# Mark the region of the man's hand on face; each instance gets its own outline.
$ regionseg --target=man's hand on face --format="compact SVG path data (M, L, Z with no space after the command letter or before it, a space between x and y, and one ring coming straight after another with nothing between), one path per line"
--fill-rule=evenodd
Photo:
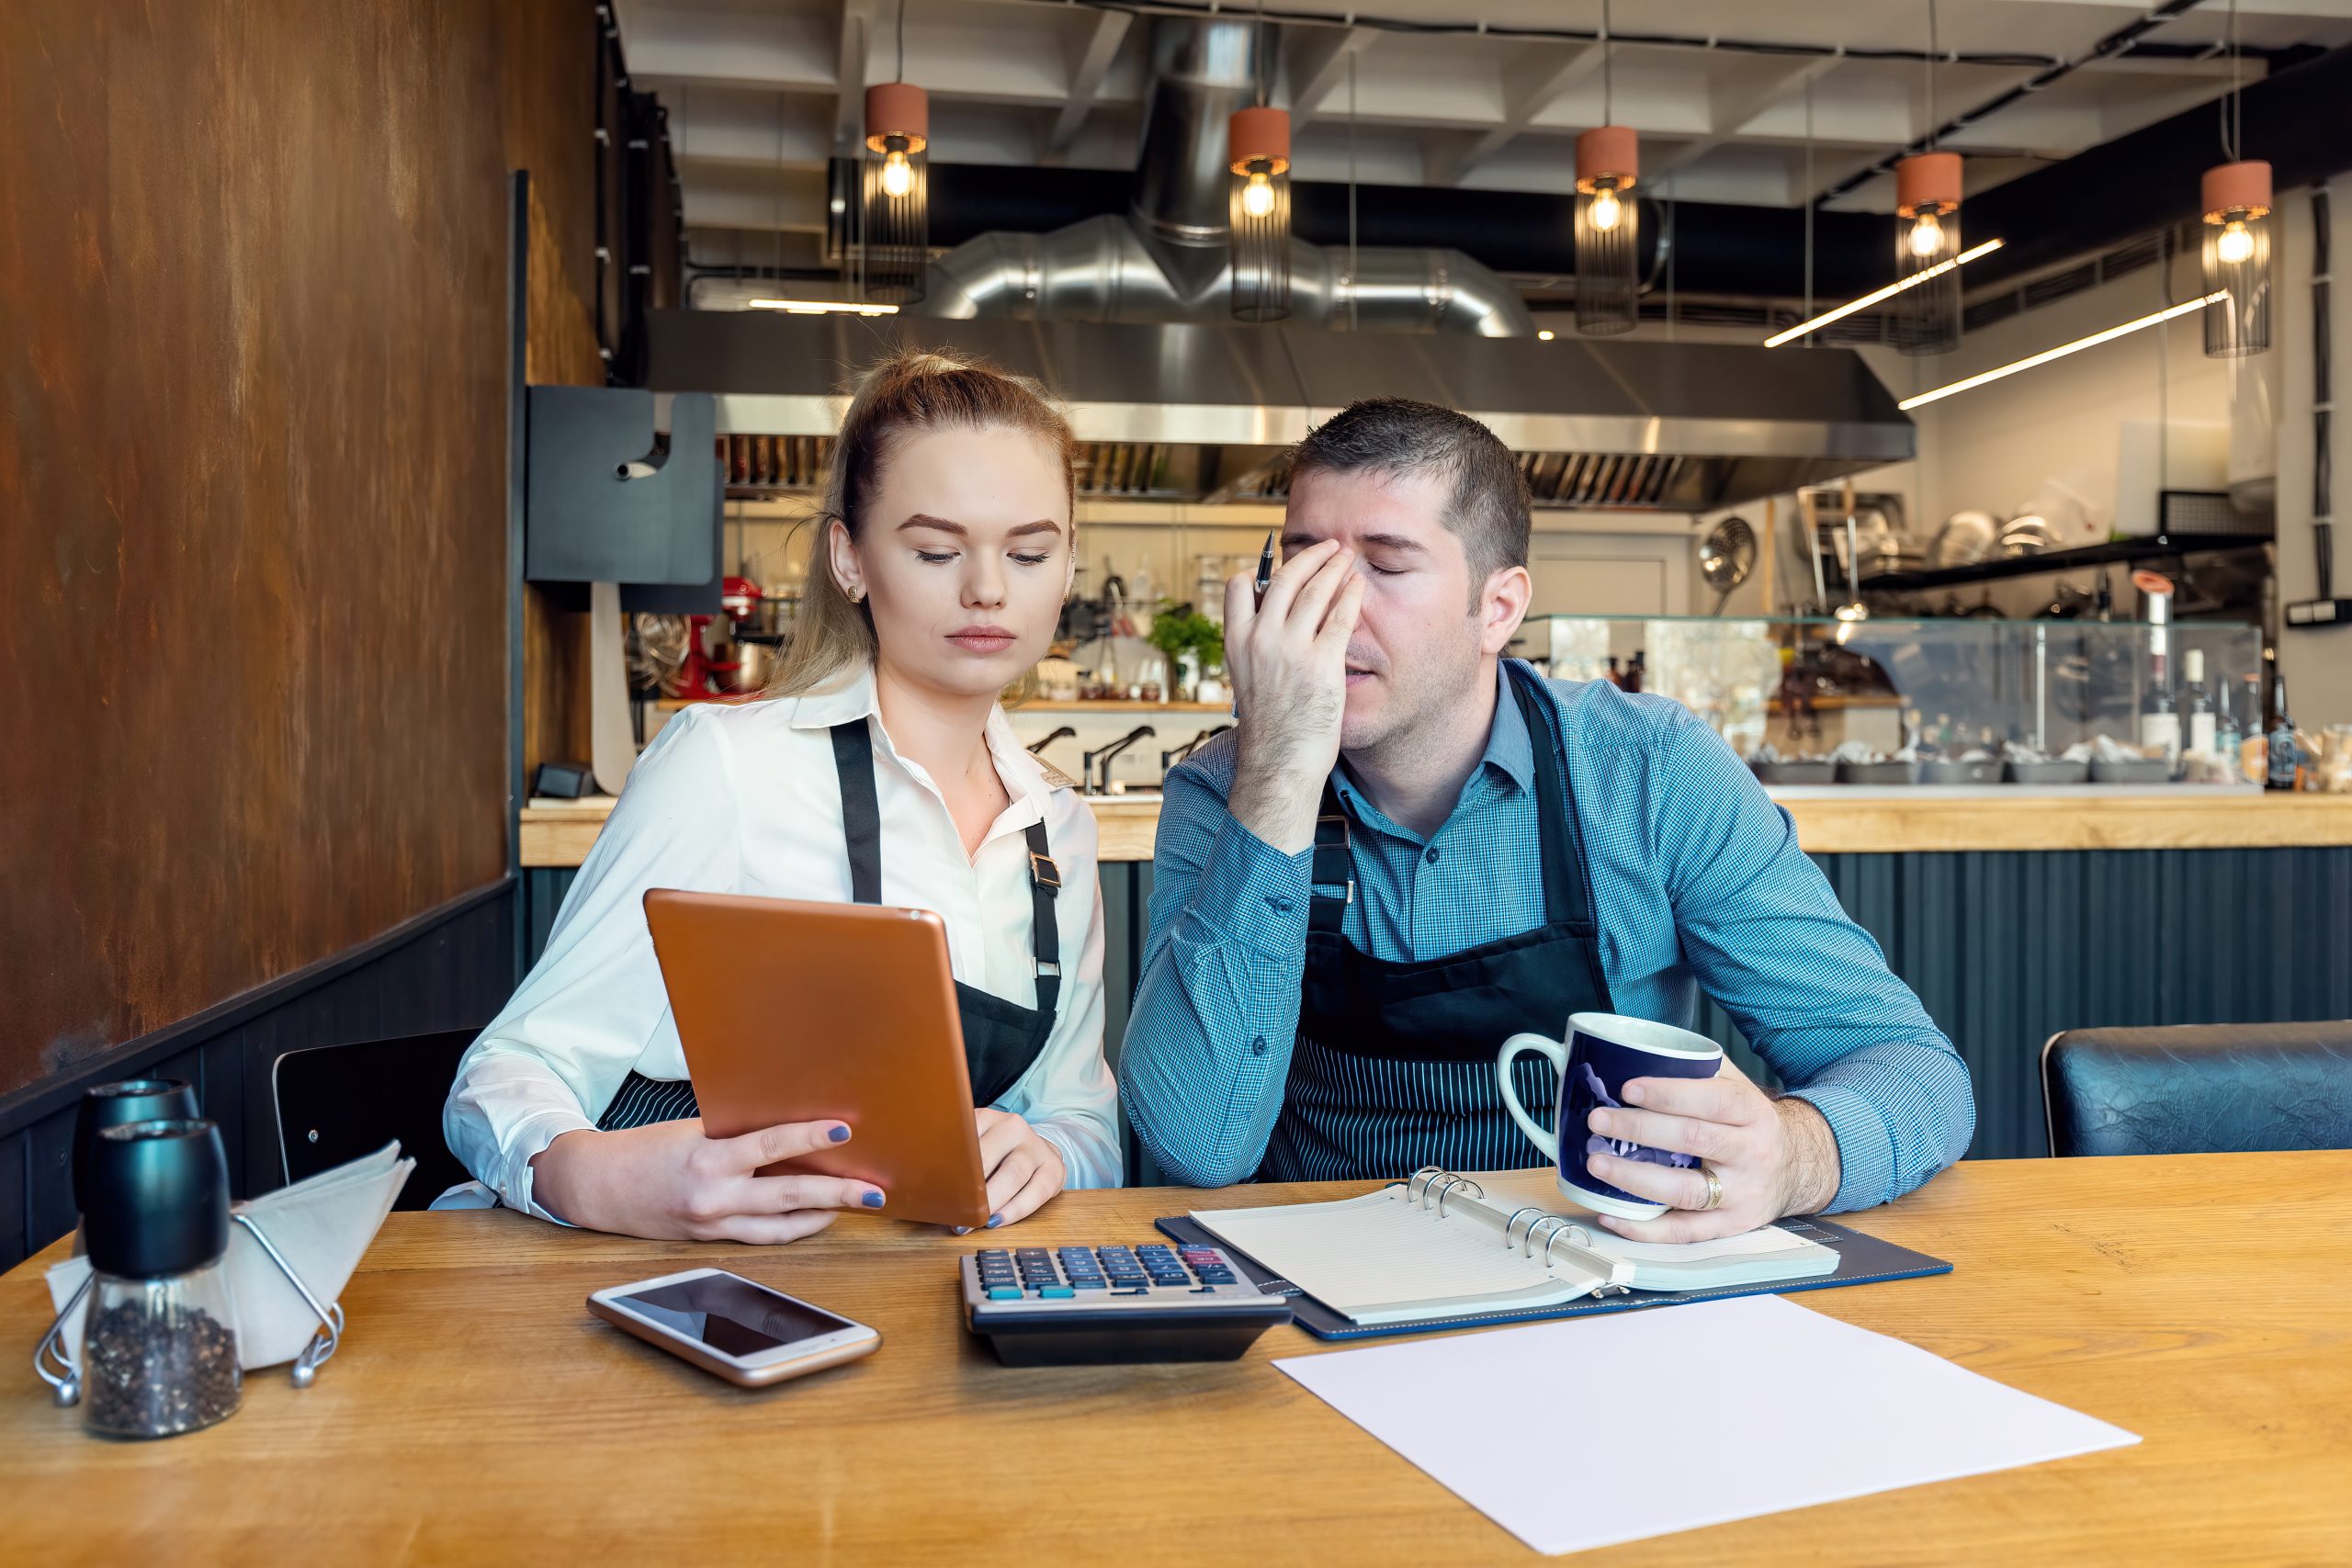
M1346 651L1362 607L1363 581L1353 553L1327 539L1290 557L1272 579L1262 605L1253 605L1253 582L1246 572L1227 581L1226 604L1227 662L1238 706L1238 770L1227 807L1236 820L1273 849L1293 855L1310 846L1323 784L1337 762L1347 694Z
M1804 1100L1770 1098L1726 1058L1717 1076L1710 1078L1648 1077L1627 1080L1624 1108L1597 1108L1589 1114L1590 1131L1612 1138L1698 1156L1723 1187L1721 1205L1706 1209L1711 1192L1703 1172L1595 1154L1589 1164L1592 1175L1641 1198L1668 1205L1668 1213L1645 1223L1605 1217L1600 1223L1631 1240L1688 1242L1742 1234L1790 1214L1817 1213L1835 1200L1841 1167L1834 1135L1817 1110Z

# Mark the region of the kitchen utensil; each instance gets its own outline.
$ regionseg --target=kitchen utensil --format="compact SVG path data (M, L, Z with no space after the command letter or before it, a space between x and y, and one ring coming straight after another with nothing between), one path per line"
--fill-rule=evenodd
M2021 513L2001 526L1998 542L1998 554L2006 558L2035 555L2064 547L2058 530L2045 519L2036 514Z
M1719 593L1712 615L1720 615L1730 594L1747 581L1756 564L1758 553L1756 537L1745 519L1736 515L1718 521L1702 542L1699 559L1702 580Z
M1976 564L1991 552L1999 531L1999 525L1989 513L1978 510L1962 510L1949 516L1935 534L1928 551L1928 566L1934 570Z
M1827 613L1828 602L1820 545L1817 505L1812 491L1800 491L1799 499L1804 525L1804 535L1811 565L1815 592L1810 610L1815 615Z

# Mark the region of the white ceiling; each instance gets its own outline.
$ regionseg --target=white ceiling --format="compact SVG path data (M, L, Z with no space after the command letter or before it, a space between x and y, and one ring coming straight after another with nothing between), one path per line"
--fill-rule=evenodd
M1410 23L1597 30L1600 0L1280 0L1277 10L1332 18L1280 27L1274 102L1293 110L1296 177L1322 181L1362 182L1554 192L1569 189L1573 136L1602 119L1603 73L1597 45L1474 35L1432 36L1344 23L1350 14ZM821 231L826 158L854 144L864 87L897 73L899 0L615 0L632 85L658 93L669 111L689 225L697 229ZM1728 50L1618 43L1611 68L1614 118L1642 133L1645 184L1692 200L1791 206L1868 167L1928 130L1926 68L1917 62L1779 57ZM1073 0L905 0L905 78L930 90L935 162L1131 168L1146 82L1148 18ZM2210 58L2096 62L1949 138L1944 145L1969 155L1970 188L1980 189L2219 97L2230 85L2229 6L2211 0L2150 34L2151 41L2215 48ZM1620 31L1831 47L1925 49L1925 0L1617 0L1612 18ZM1942 51L2075 59L2147 9L2137 0L1940 0L1937 11ZM2352 43L2352 0L2241 0L2237 33L2247 49ZM1949 119L2037 73L2041 66L1945 63L1936 71L1937 118ZM1878 175L1832 205L1870 211L1891 207L1891 179ZM1349 117L1349 62L1354 63L1355 115Z

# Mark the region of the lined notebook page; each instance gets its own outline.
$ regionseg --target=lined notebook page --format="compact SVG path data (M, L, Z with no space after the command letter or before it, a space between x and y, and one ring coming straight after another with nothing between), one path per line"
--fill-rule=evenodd
M1505 1246L1484 1228L1450 1220L1385 1190L1337 1202L1193 1213L1192 1217L1211 1233L1352 1320L1368 1325L1465 1311L1504 1309L1568 1302L1590 1292L1598 1280L1563 1265L1550 1270Z

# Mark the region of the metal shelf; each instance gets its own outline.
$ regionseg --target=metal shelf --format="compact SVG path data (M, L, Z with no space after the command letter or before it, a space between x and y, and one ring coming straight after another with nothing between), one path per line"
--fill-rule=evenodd
M1865 577L1860 585L1867 592L1921 591L2036 574L2181 556L2192 553L2257 548L2272 541L2266 536L2180 533L2115 541L2076 548L1996 558L1960 567L1883 573Z

